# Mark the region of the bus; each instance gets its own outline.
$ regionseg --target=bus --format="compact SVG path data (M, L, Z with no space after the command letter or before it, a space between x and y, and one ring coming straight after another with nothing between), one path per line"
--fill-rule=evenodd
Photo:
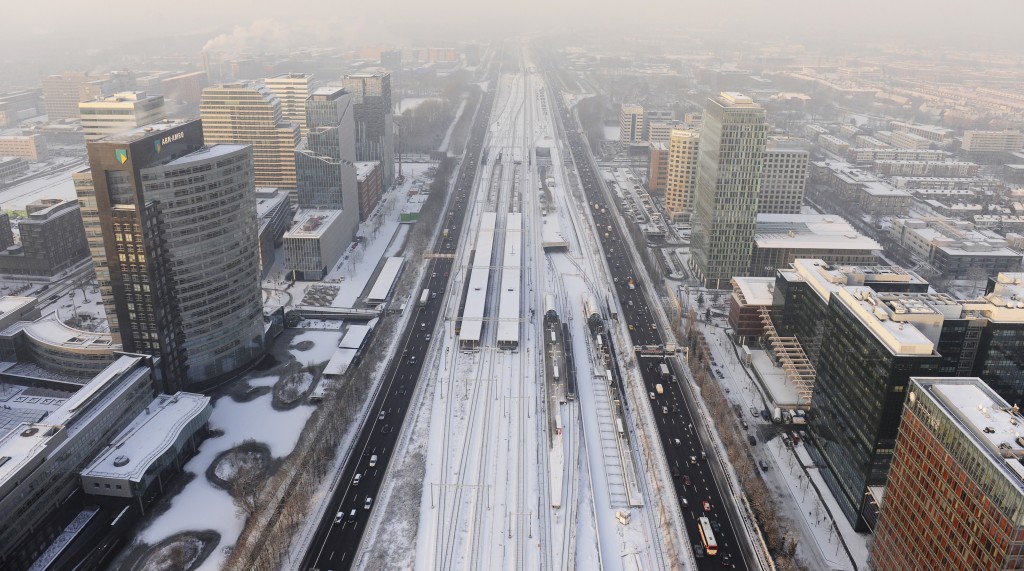
M559 382L559 370L557 365L553 365L553 378L554 382Z
M625 437L624 426L621 418L616 418L616 424L617 432L620 437Z
M712 556L717 554L717 544L711 526L709 519L704 516L698 517L698 530L700 534L703 546L707 555Z
M422 293L419 302L419 307L425 307L427 304L430 297L430 289L425 288Z
M610 369L606 369L605 372L607 381L610 387L613 383L613 378L612 373Z

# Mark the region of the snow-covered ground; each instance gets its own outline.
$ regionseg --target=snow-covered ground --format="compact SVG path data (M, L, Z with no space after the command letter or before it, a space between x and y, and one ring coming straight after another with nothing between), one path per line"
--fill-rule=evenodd
M211 484L204 474L217 456L249 439L268 445L273 458L282 458L292 451L313 409L309 406L302 406L286 411L277 411L271 405L272 397L269 393L248 402L237 402L227 395L216 400L210 423L211 429L223 431L223 435L210 438L202 443L198 454L184 466L184 471L195 475L181 492L172 498L170 508L160 515L140 532L137 539L152 545L181 532L193 530L212 530L220 534L220 542L210 556L197 569L201 571L213 571L221 569L229 547L235 543L245 524L242 512L236 508L228 492ZM270 377L261 377L254 380L259 387L271 384Z
M26 205L41 199L60 199L72 201L77 201L77 195L71 177L72 173L85 166L85 161L80 159L57 158L53 160L60 165L53 165L54 173L0 190L0 206L4 210L24 210Z

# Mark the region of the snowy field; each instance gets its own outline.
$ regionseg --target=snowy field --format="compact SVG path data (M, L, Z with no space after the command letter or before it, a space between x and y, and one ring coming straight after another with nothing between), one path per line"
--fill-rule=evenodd
M71 177L73 172L85 166L85 162L79 159L69 163L55 173L19 184L0 191L0 206L4 210L24 210L26 205L41 199L60 199L72 201L77 201L77 195Z
M215 401L209 428L224 434L209 438L200 445L198 454L185 464L184 471L192 475L191 481L176 495L170 499L170 507L146 525L135 539L152 546L181 532L211 530L221 535L219 542L209 557L197 569L207 571L214 571L221 568L231 546L235 544L245 524L244 513L237 508L228 492L212 484L206 477L207 470L219 455L249 440L265 445L274 459L282 459L293 450L315 407L304 405L288 410L277 410L272 405L272 392L267 393L246 402L238 402L231 396L222 396ZM287 351L301 364L326 361L337 347L341 332L321 331L308 331L291 338ZM256 372L238 383L253 388L269 388L279 381L280 375Z
M217 456L250 438L268 446L274 458L282 458L292 451L306 422L313 411L313 407L303 406L287 411L277 411L271 405L272 397L269 393L248 402L240 403L227 396L217 400L210 422L211 429L224 431L222 436L208 439L201 445L199 453L185 465L184 470L194 475L194 479L172 500L170 508L139 533L138 539L149 544L155 544L178 533L193 530L213 530L220 534L220 541L213 553L196 569L204 571L220 570L226 557L225 548L234 545L246 522L226 491L215 486L206 479L205 473Z

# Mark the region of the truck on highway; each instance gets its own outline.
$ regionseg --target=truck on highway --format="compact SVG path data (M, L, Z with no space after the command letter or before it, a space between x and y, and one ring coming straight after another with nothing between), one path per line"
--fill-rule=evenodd
M661 376L664 378L666 378L670 376L670 370L667 364L665 363L661 363L659 367Z
M430 292L429 288L425 288L422 293L419 302L419 307L425 307L427 304L430 297Z
M662 384L658 383L655 387L657 393L660 394L664 394L664 388Z
M443 231L442 235L444 239L447 239L449 234L449 229L445 228Z

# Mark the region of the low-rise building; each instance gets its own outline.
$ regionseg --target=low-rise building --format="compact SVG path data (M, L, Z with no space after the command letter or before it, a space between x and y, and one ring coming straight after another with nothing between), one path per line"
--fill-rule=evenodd
M74 267L89 263L90 255L78 202L58 199L44 199L26 206L27 217L19 222L20 244L12 245L0 254L0 274L38 278L42 277L49 278Z
M876 173L883 176L926 177L971 178L977 176L980 168L976 163L960 161L895 160L894 160L876 160L874 164Z
M382 167L380 161L364 161L356 163L357 189L358 187L360 222L365 222L382 199L383 187Z
M113 343L110 333L105 331L88 331L70 326L52 312L40 317L38 310L25 313L24 318L8 324L0 333L0 377L11 375L36 376L48 378L45 387L60 390L71 390L83 384L116 360L116 352L122 348Z
M0 466L0 511L4 516L0 521L0 569L27 570L52 540L85 508L87 502L81 491L80 471L122 430L145 409L154 397L155 387L152 357L122 354L115 361L74 391L61 394L50 392L47 397L11 398L0 412L5 422L0 431L0 454L5 460ZM31 396L35 387L4 374L5 385L18 396ZM107 514L104 524L109 524L117 514ZM20 420L30 416L42 419L35 422Z
M48 152L45 138L41 135L22 135L20 136L0 136L0 156L8 156L19 157L29 162L44 162L48 157Z
M345 227L341 218L341 211L335 210L318 209L314 210L298 210L293 227L284 234L284 262L285 270L291 273L298 280L320 280L334 267L349 244Z
M1022 255L1009 248L1004 238L989 230L975 228L970 222L945 218L913 219L900 218L892 220L890 232L894 240L920 259L925 261L944 277L952 280L981 279L1004 272L1018 272L1021 267Z
M0 156L0 187L14 181L29 170L29 162L24 158L16 156Z
M186 460L195 454L207 431L207 425L213 409L210 397L194 393L178 392L172 395L159 395L146 407L145 412L136 417L80 472L82 489L88 495L117 498L136 503L141 513L145 513L145 506L163 491L164 482L180 471Z
M752 345L764 334L764 330L760 310L772 308L775 283L775 276L770 277L734 277L731 281L733 291L730 299L728 321L738 343Z
M870 266L877 263L877 252L883 249L878 242L860 234L847 221L835 215L777 214L758 214L750 271L751 276L774 276L777 269L786 268L797 259L806 258L822 259L827 263L841 265Z
M1024 146L1024 133L1017 130L989 131L975 130L968 130L964 132L962 150L971 154L979 154L1012 153L1020 151Z

